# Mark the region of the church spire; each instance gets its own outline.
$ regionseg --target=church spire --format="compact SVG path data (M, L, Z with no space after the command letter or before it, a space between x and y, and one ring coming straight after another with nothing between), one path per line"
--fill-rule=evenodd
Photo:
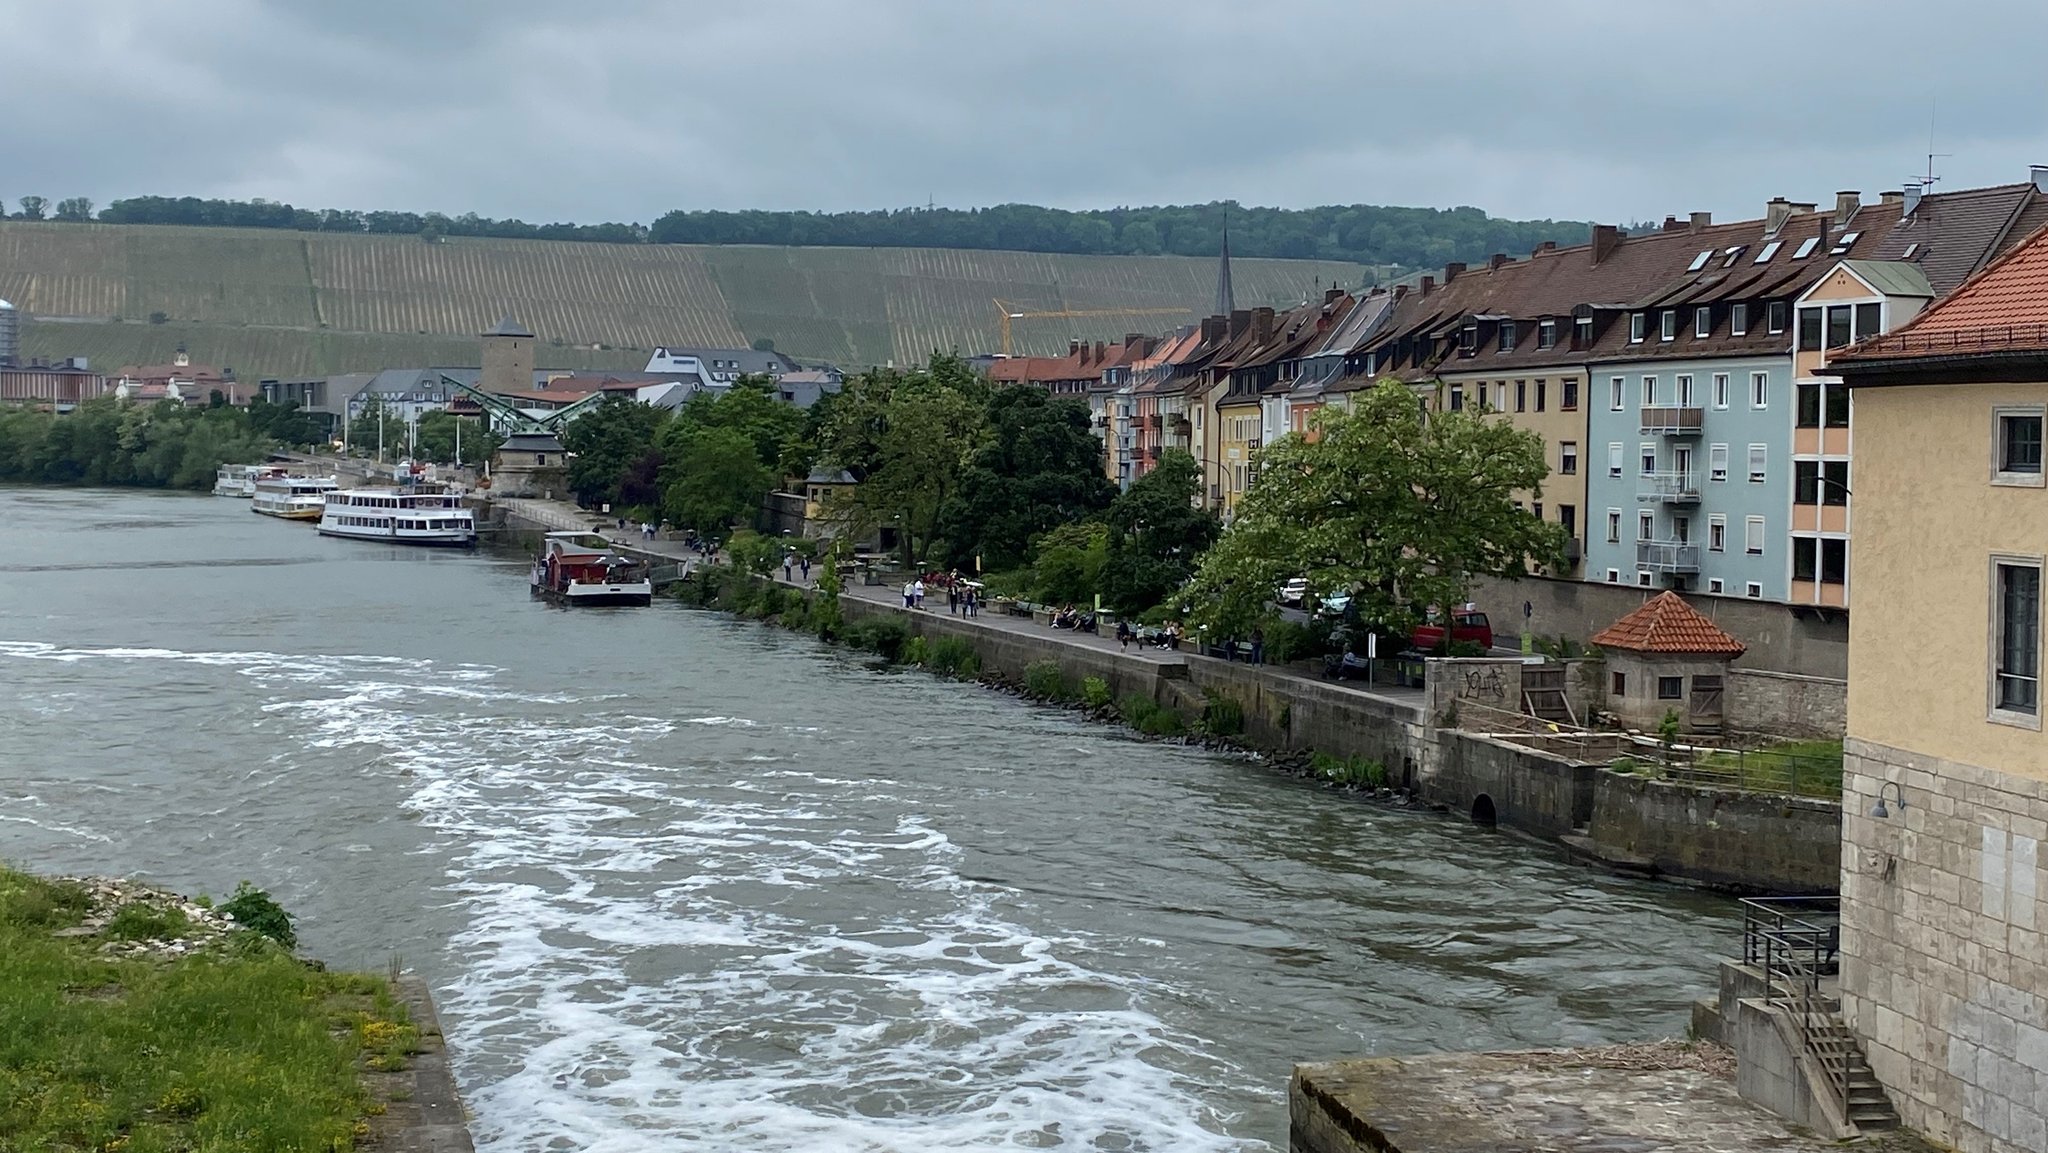
M1228 234L1227 204L1224 219L1214 315L1228 316L1234 310L1234 295L1231 276Z

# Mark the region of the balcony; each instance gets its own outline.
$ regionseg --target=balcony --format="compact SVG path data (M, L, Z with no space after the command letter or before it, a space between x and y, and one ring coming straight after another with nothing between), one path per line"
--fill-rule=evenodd
M1152 413L1145 417L1146 424L1149 429L1157 431L1163 428L1163 418L1161 414L1157 413Z
M1162 454L1162 448L1159 444L1150 445L1145 448L1145 455L1148 460L1156 461L1160 459Z
M1700 548L1697 544L1672 540L1644 540L1637 542L1637 567L1655 572L1686 574L1697 574L1700 570Z
M1681 437L1698 436L1702 434L1704 410L1696 405L1675 405L1671 406L1645 406L1640 409L1640 432L1645 435L1659 435Z
M1184 415L1174 417L1172 424L1172 431L1181 436L1187 436L1191 434L1192 428L1192 423L1190 418Z
M1697 504L1700 500L1699 478L1696 472L1667 471L1652 473L1642 477L1643 487L1638 493L1638 502L1683 505Z

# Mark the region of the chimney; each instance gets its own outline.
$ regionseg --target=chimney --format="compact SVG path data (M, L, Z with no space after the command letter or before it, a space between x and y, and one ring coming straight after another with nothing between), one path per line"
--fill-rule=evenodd
M1435 286L1435 279L1431 276L1426 275L1421 278L1420 287L1420 293L1425 298L1429 296Z
M1690 231L1697 232L1703 230L1711 225L1712 221L1711 212L1703 211L1692 211L1690 215Z
M1490 256L1488 262L1489 271L1496 271L1509 262L1509 258L1503 253L1495 253Z
M1596 266L1612 255L1619 245L1621 238L1619 230L1615 225L1596 224L1593 228L1591 246L1593 262Z
M1068 357L1080 356L1085 361L1084 347L1080 341L1070 339L1070 343Z
M1662 226L1662 231L1668 233L1679 231L1687 227L1687 226L1680 223L1676 216L1667 214Z
M1340 287L1333 286L1325 292L1324 297L1325 304L1332 304L1346 295L1345 291Z
M1774 235L1780 231L1792 213L1792 207L1784 197L1774 197L1766 204L1766 235Z
M1818 206L1817 202L1795 202L1790 206L1794 215L1812 214L1817 212Z
M1838 226L1846 224L1861 206L1860 190L1838 191L1835 212L1835 222Z
M1144 339L1144 335L1139 333L1127 333L1124 338L1123 344L1126 348L1137 347Z
M1407 284L1397 284L1393 290L1393 297L1396 304L1406 296L1409 290Z
M1445 267L1442 284L1448 285L1459 275L1466 271L1467 265L1462 262L1448 262Z
M1903 191L1886 190L1880 192L1880 205L1893 205L1901 203L1903 199Z
M2029 165L2029 173L2030 181L2037 192L2048 193L2048 165L2037 165Z
M1924 190L1920 182L1908 182L1902 188L1902 216L1908 218L1913 216L1921 202Z
M1275 310L1270 307L1262 306L1253 310L1252 329L1255 343L1262 345L1269 341L1274 333Z
M1104 342L1097 340L1094 344L1094 349L1093 360L1098 363L1103 362L1106 358L1106 350Z
M1547 240L1540 243L1532 252L1532 259L1536 256L1555 251L1557 246L1555 241L1551 240Z
M1251 310L1234 310L1229 314L1227 334L1230 338L1234 339L1240 336L1251 326Z

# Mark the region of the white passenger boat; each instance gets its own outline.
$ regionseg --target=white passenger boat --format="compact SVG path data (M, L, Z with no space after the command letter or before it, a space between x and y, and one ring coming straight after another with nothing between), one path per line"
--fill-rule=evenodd
M336 490L328 492L317 529L323 535L402 544L469 547L477 543L474 514L458 494L393 488Z
M269 465L227 464L219 467L213 492L215 496L250 498L254 496L255 479L269 471Z
M326 495L339 489L338 481L334 477L266 476L255 481L252 511L260 514L295 520L319 520L323 514Z

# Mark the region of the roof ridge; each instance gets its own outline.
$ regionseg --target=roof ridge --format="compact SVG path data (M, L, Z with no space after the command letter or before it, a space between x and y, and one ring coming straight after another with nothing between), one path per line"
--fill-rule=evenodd
M2044 224L1973 273L1954 289L1931 306L1923 310L1904 325L1873 338L1873 342L1911 334L1915 329L1953 304L1963 300L1984 281L2024 254L2028 254L2048 236L2048 224ZM1844 357L1849 356L1849 350L1844 350Z

